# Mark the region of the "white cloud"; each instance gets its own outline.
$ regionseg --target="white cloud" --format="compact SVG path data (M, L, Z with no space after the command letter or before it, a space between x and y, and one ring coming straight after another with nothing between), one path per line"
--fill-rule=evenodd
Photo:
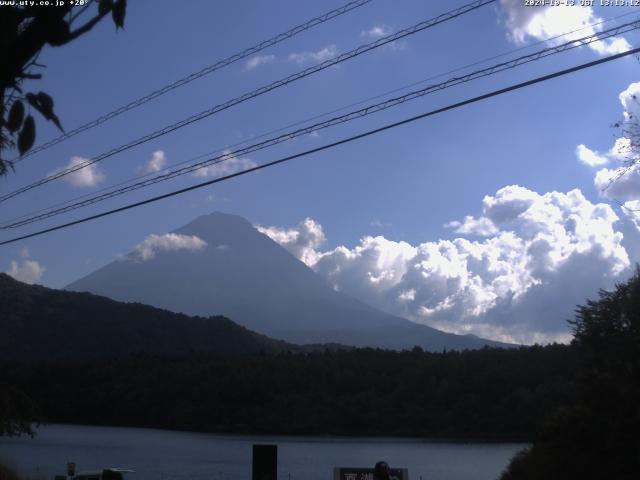
M391 28L386 25L382 24L383 25L376 25L367 30L362 30L360 36L375 39L387 36L392 32Z
M603 168L597 171L594 178L594 184L600 196L620 202L632 202L640 199L640 166L637 155L638 147L631 139L636 139L640 133L638 123L640 112L640 103L637 98L640 93L640 82L631 84L619 94L619 99L623 108L624 128L625 134L631 137L618 137L606 156L611 160L615 160L623 163L618 168Z
M138 167L137 171L141 174L145 174L154 173L161 171L167 164L167 160L164 151L160 150L156 150L152 155L150 159L142 166Z
M640 94L640 81L635 83L632 83L623 91L619 95L619 99L623 107L624 113L624 118L628 120L635 116L636 120L640 114L640 104L638 97Z
M29 284L38 283L46 270L46 268L34 260L23 260L20 265L17 261L11 261L9 270L5 272L16 280Z
M631 45L627 41L627 40L621 37L613 37L613 38L601 41L595 42L590 43L589 46L594 50L601 55L612 55L625 52L631 49ZM597 17L598 21L601 20Z
M208 178L225 176L244 170L255 167L257 164L248 158L240 158L233 155L229 150L226 150L222 153L226 156L218 162L199 169L194 172L194 176L202 178Z
M135 247L134 258L140 261L146 261L154 258L157 253L161 251L172 251L185 250L194 252L199 251L207 246L207 242L198 237L172 233L169 233L161 235L151 234L142 242Z
M629 160L632 153L632 147L630 139L623 137L616 139L613 145L607 154L610 158L618 160Z
M626 201L640 199L640 164L635 164L627 167L621 167L614 169L603 168L596 173L594 180L594 184L600 195L604 197L621 201Z
M281 245L291 252L302 261L309 266L314 264L318 261L317 249L326 242L326 238L321 225L309 217L299 223L296 229L281 229L274 227L264 227L257 224L256 229Z
M634 233L640 236L640 200L631 200L623 203L623 210L627 217L631 222L635 228ZM640 240L636 244L638 252L638 257L640 257Z
M606 156L599 153L590 149L583 144L581 144L576 147L576 154L579 160L583 163L589 166L598 166L607 164L609 160Z
M498 231L496 227L490 219L485 217L477 218L470 216L466 216L462 222L458 221L454 221L444 224L445 228L453 228L455 233L458 233L468 235L488 236L495 235Z
M376 25L366 30L361 30L360 36L370 39L375 40L385 37L391 34L393 30L388 26L383 24L381 25ZM397 41L390 42L385 45L384 48L395 52L398 51L402 51L406 49L406 42L399 40L395 40Z
M581 30L554 40L555 44L592 35L602 30L602 24L591 26L602 21L595 13L592 7L575 5L561 5L534 7L526 6L522 0L501 0L502 8L506 15L506 23L509 39L518 44L525 44L529 39L544 40L575 30ZM622 37L614 37L603 41L589 43L589 47L602 56L624 52L631 48L630 44Z
M569 339L569 332L566 320L572 317L575 306L596 295L599 288L611 286L630 271L631 261L623 240L619 219L609 205L590 203L579 190L541 194L513 184L483 199L481 217L468 217L457 225L462 235L451 240L428 241L415 245L378 236L366 236L355 246L321 250L325 237L303 233L307 225L313 225L313 231L322 232L322 227L310 218L294 229L261 228L272 238L304 261L335 288L392 313L454 333L472 333L494 339L529 343ZM486 238L479 240L466 238L463 229L471 234L484 233Z
M99 170L97 164L94 163L86 166L64 176L61 179L72 185L80 188L97 186L105 180L105 174ZM50 176L60 172L60 171L70 169L78 166L89 160L75 155L66 166L61 169L56 170L47 174Z
M483 200L483 209L484 215L496 225L502 225L507 224L515 220L532 206L540 196L537 193L518 185L510 185L499 190L498 195L494 196L486 195Z
M321 63L338 55L339 52L335 45L331 45L314 52L310 51L289 54L288 60L296 63L301 66L310 63Z
M271 63L276 59L275 55L270 54L268 55L257 55L248 59L245 64L244 69L246 71L250 71L256 68L261 65Z

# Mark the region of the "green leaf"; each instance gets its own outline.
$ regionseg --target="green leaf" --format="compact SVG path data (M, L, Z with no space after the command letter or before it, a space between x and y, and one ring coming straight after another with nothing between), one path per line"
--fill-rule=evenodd
M54 103L52 98L47 94L43 92L39 92L38 94L28 93L26 97L29 103L43 115L47 120L51 121L62 131L64 131L58 117L54 112Z
M116 0L113 5L112 12L112 17L117 29L120 28L124 28L124 22L126 13L126 9L127 1L125 0Z
M7 127L11 133L15 133L19 129L22 124L24 117L25 110L22 102L18 100L14 101L10 110L7 123Z
M35 123L33 117L30 115L28 115L25 120L21 130L18 137L18 149L21 156L28 151L32 147L35 140Z

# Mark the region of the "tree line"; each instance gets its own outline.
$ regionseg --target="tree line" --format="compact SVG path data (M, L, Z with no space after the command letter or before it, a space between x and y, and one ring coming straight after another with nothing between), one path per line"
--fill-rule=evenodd
M504 438L532 438L537 426L556 406L570 403L575 393L572 380L576 361L574 349L563 345L550 345L507 350L487 348L475 351L430 353L417 348L401 352L372 349L328 350L324 352L239 355L226 356L210 353L195 353L180 355L144 354L84 361L22 363L1 365L0 370L8 373L7 380L35 400L45 421L163 428L198 431L249 433L438 436Z

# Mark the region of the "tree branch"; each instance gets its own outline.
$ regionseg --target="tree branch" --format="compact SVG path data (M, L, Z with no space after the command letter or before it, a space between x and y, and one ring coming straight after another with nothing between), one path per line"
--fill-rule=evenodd
M73 40L83 34L88 32L105 16L111 12L111 6L109 8L95 16L95 17L86 23L81 27L75 30L68 35L67 40L63 43L67 43L72 40Z

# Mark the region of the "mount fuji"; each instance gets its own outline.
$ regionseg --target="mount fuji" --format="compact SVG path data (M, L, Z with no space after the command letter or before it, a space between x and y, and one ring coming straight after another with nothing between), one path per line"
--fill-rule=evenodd
M447 333L389 314L333 289L319 276L278 244L257 230L245 219L238 216L215 212L200 217L173 232L171 238L185 245L169 248L158 241L157 249L139 249L66 286L67 290L84 291L126 302L139 302L179 313L202 316L223 315L248 328L271 337L301 344L312 343L339 343L347 345L400 349L418 346L431 351L446 349L471 349L486 346L509 346L470 335L458 335Z

